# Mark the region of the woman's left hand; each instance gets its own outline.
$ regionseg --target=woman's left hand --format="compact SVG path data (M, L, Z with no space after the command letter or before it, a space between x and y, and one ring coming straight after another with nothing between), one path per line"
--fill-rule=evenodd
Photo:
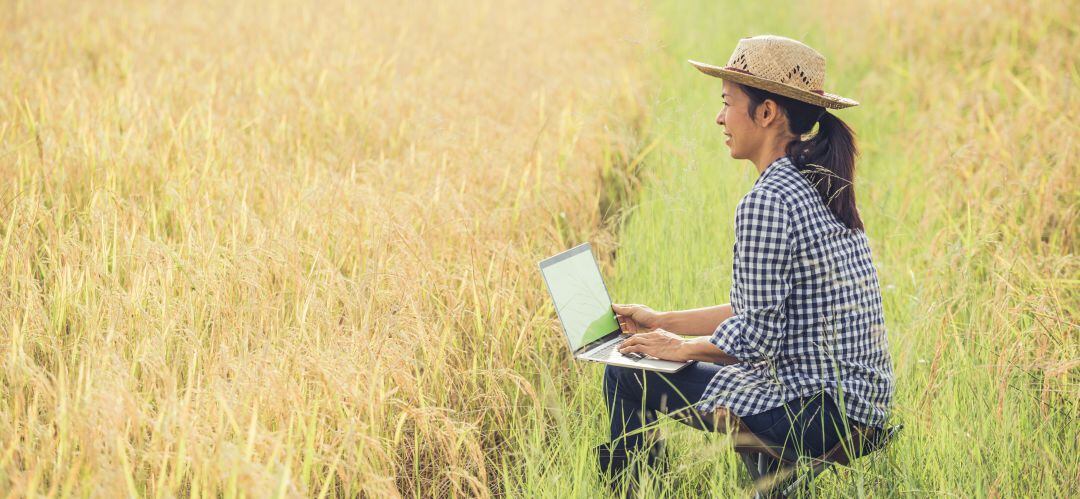
M652 332L635 334L626 340L620 345L619 350L622 354L634 352L651 356L663 360L681 361L690 360L685 358L682 347L685 342L680 336L662 329L658 329Z

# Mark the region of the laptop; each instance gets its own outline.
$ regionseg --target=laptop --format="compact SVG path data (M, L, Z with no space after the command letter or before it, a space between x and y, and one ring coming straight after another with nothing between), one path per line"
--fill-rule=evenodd
M618 351L618 346L631 335L622 332L613 310L611 301L590 244L586 242L539 262L539 267L553 301L572 355L577 359L615 365L669 373L677 372L691 363L662 360L637 354L624 355Z

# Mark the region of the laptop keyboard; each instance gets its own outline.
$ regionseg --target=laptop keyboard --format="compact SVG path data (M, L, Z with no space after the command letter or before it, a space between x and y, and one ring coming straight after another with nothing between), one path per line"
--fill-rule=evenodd
M617 348L626 340L624 339L619 340L619 341L611 343L604 347L593 351L590 355L590 357L599 358L603 358L608 356L613 350Z
M607 358L612 354L613 350L617 349L627 338L623 338L618 341L609 344L599 349L592 351L589 355L590 358L602 359ZM644 357L635 353L631 353L629 354L619 354L621 355L634 360L639 360Z

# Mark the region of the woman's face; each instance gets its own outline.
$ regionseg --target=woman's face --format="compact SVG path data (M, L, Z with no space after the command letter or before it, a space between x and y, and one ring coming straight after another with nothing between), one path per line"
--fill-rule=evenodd
M751 119L748 113L749 98L738 85L724 80L722 94L724 105L716 118L716 123L724 128L724 132L728 137L725 143L729 147L732 158L737 159L749 159L753 152L760 148L765 130Z

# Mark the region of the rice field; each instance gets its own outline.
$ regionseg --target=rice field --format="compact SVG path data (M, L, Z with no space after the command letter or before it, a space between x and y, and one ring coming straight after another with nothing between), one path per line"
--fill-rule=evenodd
M731 160L714 123L721 81L700 75L685 59L724 62L740 37L773 32L805 41L828 57L828 87L863 104L836 114L850 123L861 140L856 192L881 278L898 388L893 419L906 430L886 451L816 481L815 494L827 496L1080 496L1080 165L1080 14L1066 2L825 1L810 5L773 2L477 2L119 1L0 1L0 394L0 492L9 497L596 497L602 493L590 452L606 431L599 367L571 361L535 263L586 239L596 246L615 301L647 303L662 310L728 302L733 207L755 178L751 163ZM649 498L745 495L750 483L723 435L708 435L665 422L673 453L672 471L650 481Z

